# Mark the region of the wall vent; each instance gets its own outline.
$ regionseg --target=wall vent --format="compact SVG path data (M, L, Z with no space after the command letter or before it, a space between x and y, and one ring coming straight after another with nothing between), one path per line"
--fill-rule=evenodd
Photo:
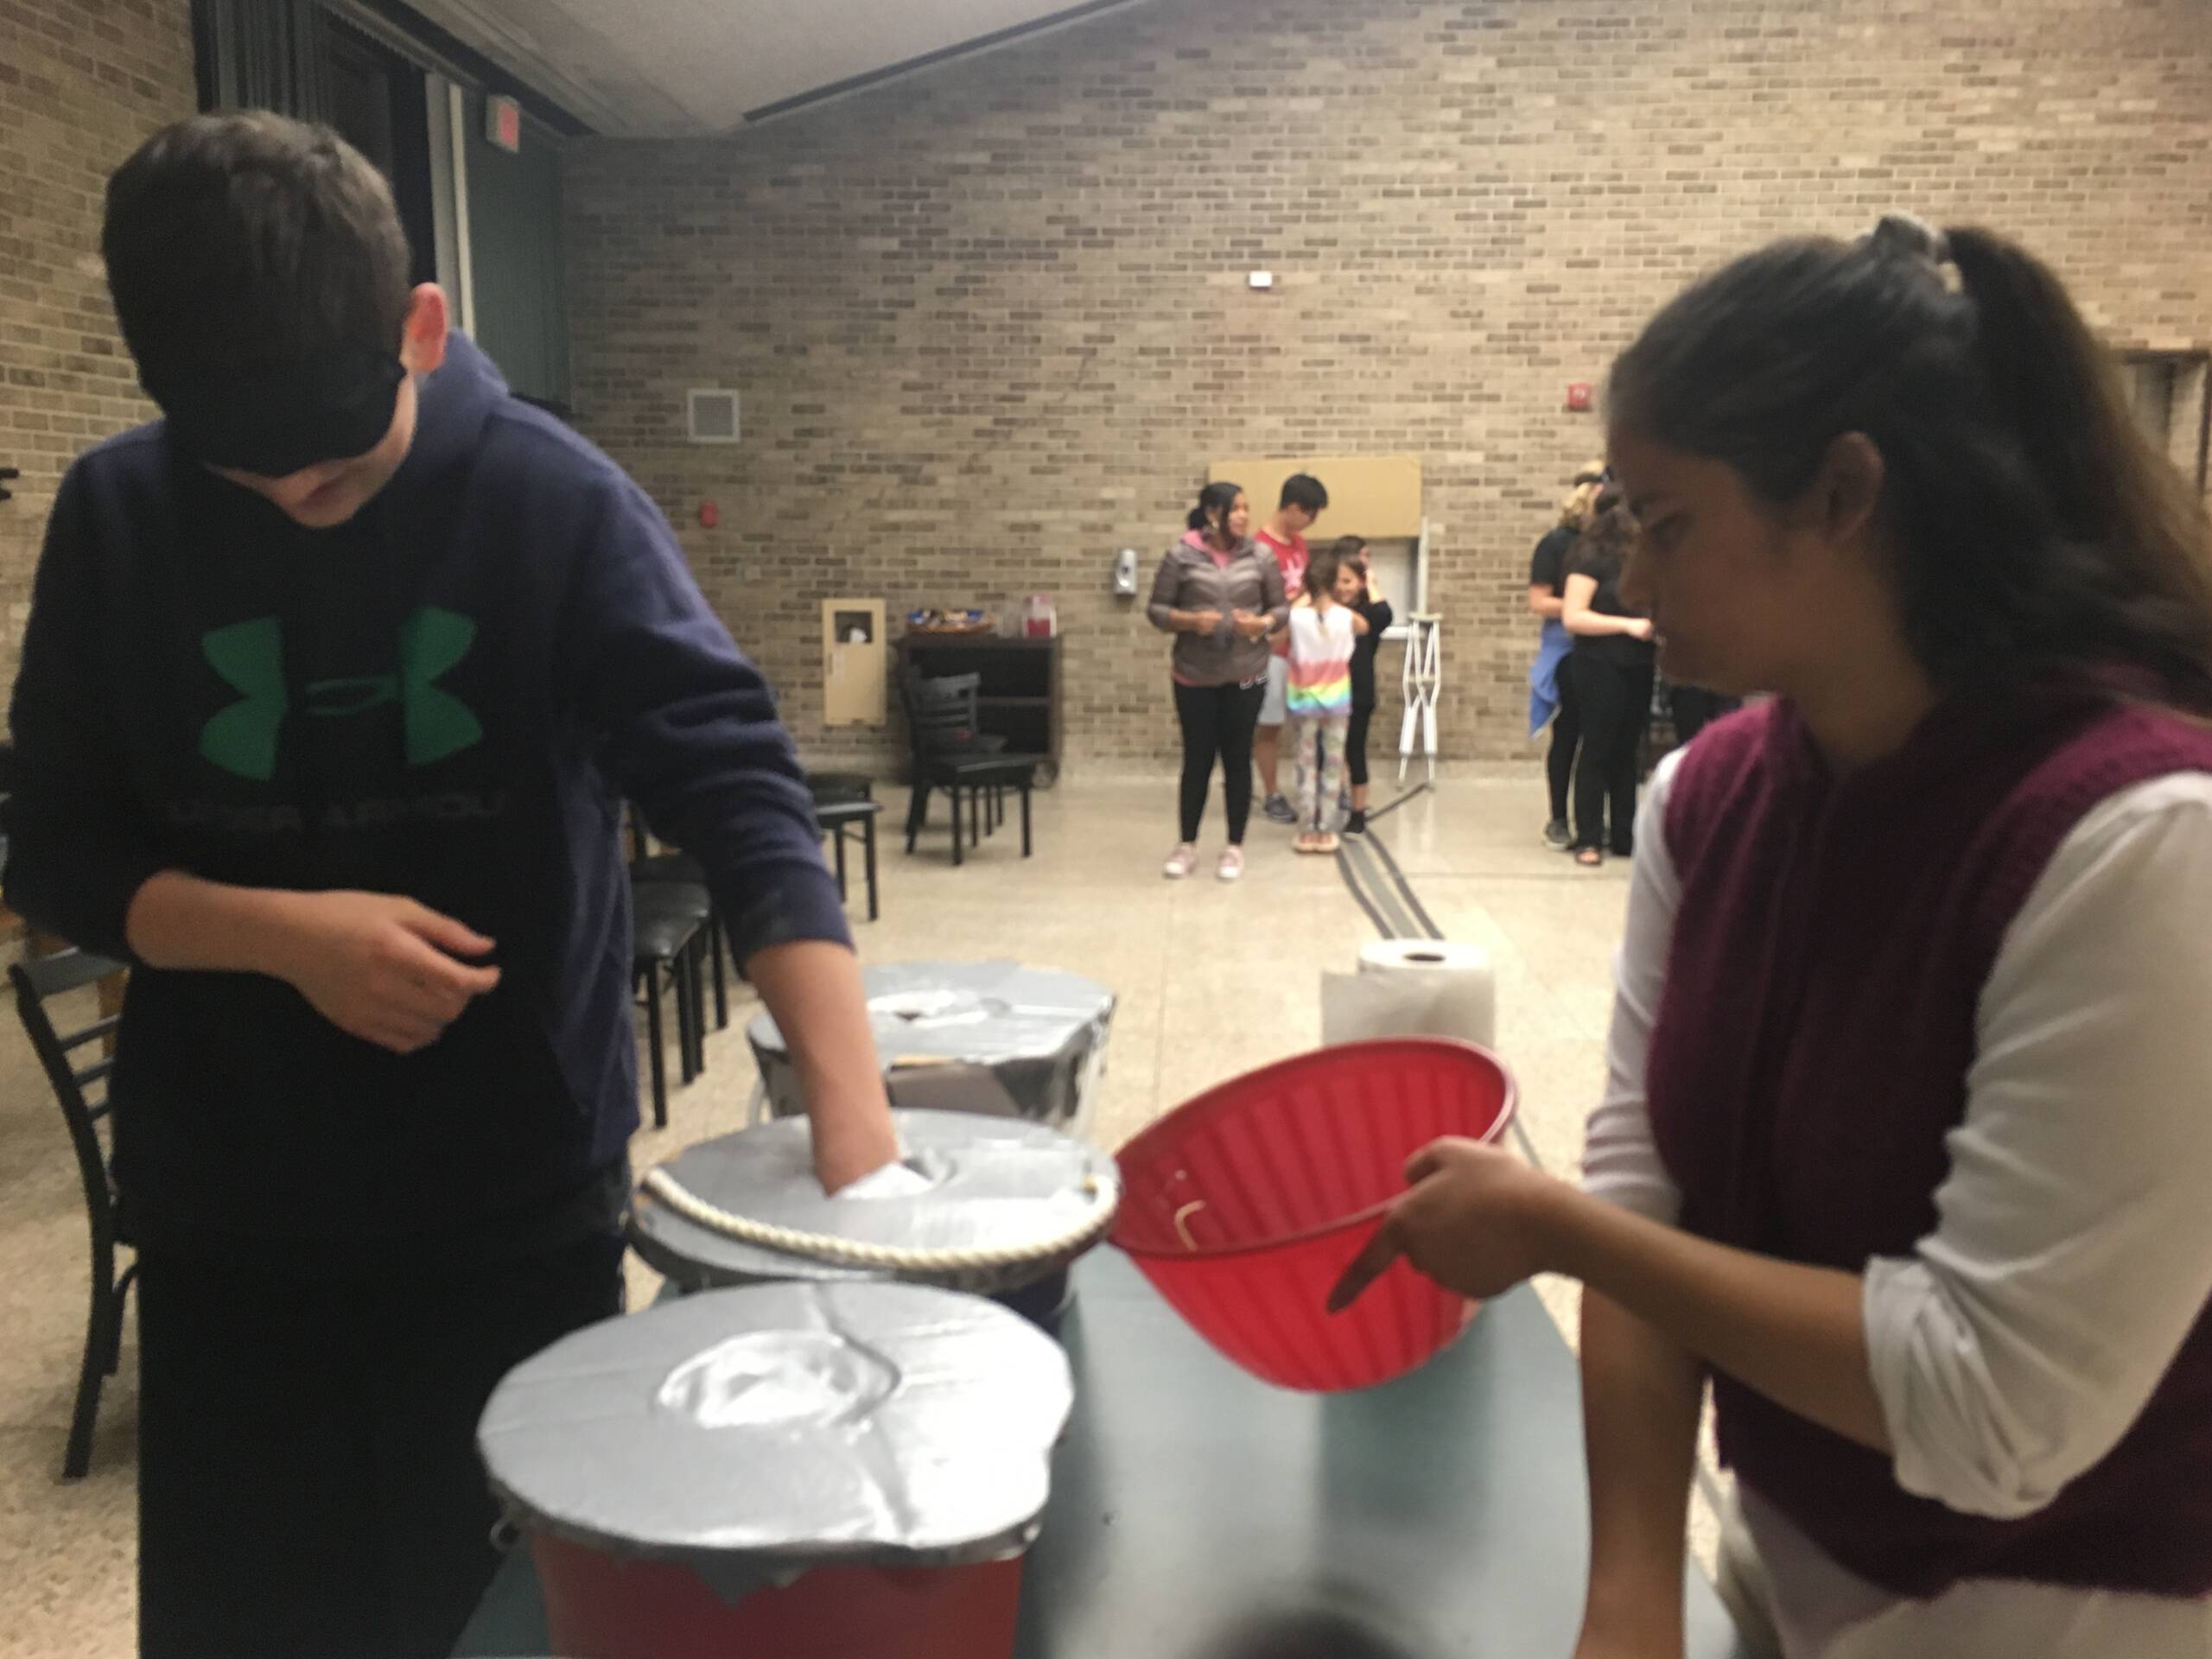
M723 389L694 389L687 394L687 427L690 441L701 443L734 443L740 441L740 401L737 391Z

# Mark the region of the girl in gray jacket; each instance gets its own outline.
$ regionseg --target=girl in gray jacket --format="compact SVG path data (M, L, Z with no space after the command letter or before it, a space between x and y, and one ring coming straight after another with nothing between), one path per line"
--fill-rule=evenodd
M1223 765L1229 836L1217 868L1220 880L1233 880L1243 872L1242 846L1252 800L1252 738L1266 691L1269 631L1287 620L1288 607L1280 566L1249 537L1249 507L1243 490L1233 483L1207 484L1188 517L1188 532L1164 555L1154 582L1147 615L1154 626L1176 636L1170 658L1173 695L1183 739L1179 841L1163 868L1169 880L1186 877L1198 864L1197 842L1217 755Z

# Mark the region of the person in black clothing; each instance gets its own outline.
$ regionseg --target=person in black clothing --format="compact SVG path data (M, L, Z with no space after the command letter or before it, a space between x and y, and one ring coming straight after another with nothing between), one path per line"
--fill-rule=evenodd
M1583 735L1580 706L1568 663L1573 641L1562 625L1566 579L1572 552L1605 479L1603 463L1593 461L1577 472L1561 504L1559 523L1539 541L1532 556L1529 582L1529 607L1542 622L1538 653L1531 670L1530 734L1533 738L1549 721L1553 732L1547 758L1549 813L1543 836L1548 844L1561 850L1570 847L1569 789Z
M385 179L330 130L258 111L196 117L156 134L109 181L102 248L120 329L162 419L98 445L73 465L54 502L15 687L7 900L36 926L133 967L111 1077L114 1182L139 1290L139 1644L145 1659L424 1659L448 1652L498 1562L474 1425L501 1375L570 1329L618 1313L637 1085L630 989L631 890L616 832L625 799L702 866L738 961L801 1060L817 1179L840 1190L898 1159L859 970L798 756L767 684L705 604L659 510L607 457L510 391L486 355L448 327L443 293L410 282L407 239Z
M1582 712L1583 748L1574 790L1574 849L1578 864L1593 868L1602 863L1607 847L1618 857L1631 854L1640 744L1649 723L1655 671L1652 624L1623 601L1618 586L1634 537L1634 524L1617 493L1608 492L1597 501L1591 522L1578 541L1565 586L1562 622L1574 641L1568 664Z
M1338 597L1366 621L1366 630L1357 637L1351 664L1352 711L1346 737L1346 759L1350 788L1350 810L1344 833L1352 836L1365 835L1370 778L1366 744L1376 704L1376 662L1383 632L1394 623L1393 607L1377 592L1367 544L1363 537L1349 536L1339 538L1335 547L1340 560Z

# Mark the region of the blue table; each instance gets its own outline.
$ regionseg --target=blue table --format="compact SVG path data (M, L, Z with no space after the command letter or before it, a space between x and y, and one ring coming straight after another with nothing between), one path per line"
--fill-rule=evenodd
M1102 1249L1076 1268L1077 1300L1060 1332L1077 1373L1077 1408L1054 1463L1052 1498L1025 1576L1018 1659L1568 1659L1586 1582L1588 1526L1577 1375L1573 1357L1533 1293L1525 1287L1489 1306L1458 1344L1420 1371L1379 1389L1331 1398L1290 1394L1255 1382L1219 1358L1160 1300L1119 1252ZM455 1650L468 1659L546 1653L543 1610L525 1551L507 1560ZM1688 1573L1689 1659L1735 1659L1742 1651L1713 1589L1694 1568Z

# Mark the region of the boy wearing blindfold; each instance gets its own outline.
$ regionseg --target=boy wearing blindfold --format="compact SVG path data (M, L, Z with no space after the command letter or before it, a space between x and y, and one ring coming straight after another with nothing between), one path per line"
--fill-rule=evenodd
M627 1140L637 1123L627 885L614 831L625 798L704 867L737 957L801 1060L823 1185L842 1187L897 1156L842 903L820 855L808 788L768 688L701 598L660 512L612 461L511 393L429 285L410 286L407 240L382 176L330 131L264 113L197 117L152 138L110 181L103 247L121 329L164 419L99 446L74 466L55 500L12 709L20 770L6 896L41 928L134 965L112 1083L115 1181L140 1264L142 1651L152 1656L446 1653L494 1564L473 1427L490 1388L512 1364L574 1327L618 1311Z

